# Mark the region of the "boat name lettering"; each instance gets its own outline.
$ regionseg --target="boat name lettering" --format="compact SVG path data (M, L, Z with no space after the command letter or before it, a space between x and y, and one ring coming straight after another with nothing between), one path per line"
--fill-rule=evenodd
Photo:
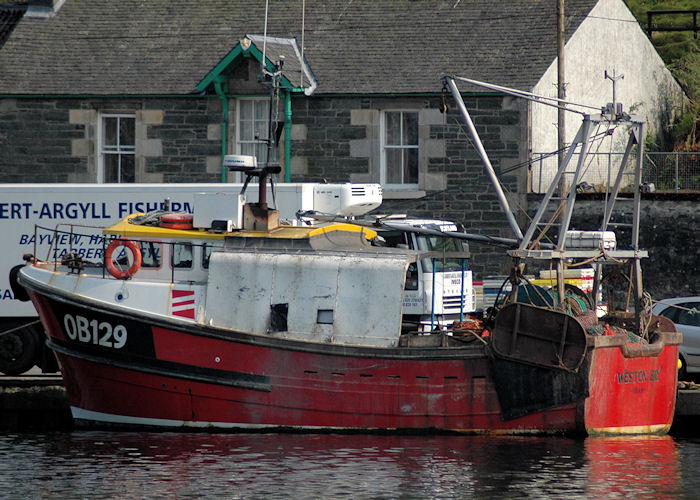
M66 314L64 317L64 326L67 336L72 340L111 348L120 349L126 344L127 338L127 331L126 327L120 324L114 326L108 322L95 319L91 320L81 315L76 315Z
M625 371L616 374L618 384L646 383L647 382L658 382L660 379L660 374L661 368L657 369L652 369L647 372L643 370L633 371Z

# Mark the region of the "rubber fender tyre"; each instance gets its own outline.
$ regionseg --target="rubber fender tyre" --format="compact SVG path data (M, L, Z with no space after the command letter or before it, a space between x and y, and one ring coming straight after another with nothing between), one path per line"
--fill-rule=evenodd
M26 290L23 286L19 284L18 277L20 269L24 267L24 265L17 265L10 269L9 276L9 280L10 286L15 298L21 301L25 302L31 300Z
M30 327L24 328L0 335L0 372L10 375L19 375L31 369L36 363L39 352L40 342L36 335L35 330Z

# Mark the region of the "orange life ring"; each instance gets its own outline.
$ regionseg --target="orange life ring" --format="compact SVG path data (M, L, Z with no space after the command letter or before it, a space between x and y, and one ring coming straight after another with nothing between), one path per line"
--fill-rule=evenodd
M163 228L183 230L189 230L193 229L193 215L190 213L183 212L179 213L169 213L161 215L159 226Z
M135 242L124 238L119 238L110 242L105 251L105 264L108 272L114 277L118 279L127 279L134 275L140 268L142 261L142 257L140 249ZM124 247L130 250L132 254L133 260L132 264L128 269L124 270L118 267L114 260L113 256L114 252L118 247Z

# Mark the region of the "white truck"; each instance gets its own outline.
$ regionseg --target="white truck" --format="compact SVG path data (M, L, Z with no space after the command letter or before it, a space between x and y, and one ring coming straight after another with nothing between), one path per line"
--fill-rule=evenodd
M24 301L23 289L17 287L11 276L21 264L24 255L32 255L42 259L60 259L69 247L85 261L102 262L104 245L100 236L102 229L133 213L161 209L167 198L172 211L192 212L195 195L199 193L240 193L243 184L0 184L0 219L3 231L0 247L4 261L0 266L0 372L13 375L23 373L36 364L46 373L58 370L53 355L44 345L44 335L31 302ZM404 308L406 316L414 329L427 331L446 324L474 307L471 273L464 265L468 252L460 240L415 234L404 234L399 231L384 230L379 232L387 245L445 252L445 258L423 263L408 272ZM381 205L381 186L377 184L284 183L276 185L274 197L268 188L267 203L280 211L280 220L296 224L298 211L311 211L348 216L362 215ZM440 228L449 232L458 228L443 221L405 219L401 221L417 227ZM58 226L63 232L55 236L45 231L36 232L42 236L35 237L35 225L51 229ZM250 185L246 191L247 200L254 203L258 197L257 185ZM63 233L75 231L75 235Z
M454 321L462 320L464 315L475 310L475 293L469 261L470 256L468 242L438 233L448 233L461 232L462 228L452 221L432 219L413 219L402 216L381 217L385 228L377 228L380 238L380 244L392 247L400 247L432 252L436 255L431 259L424 259L409 268L406 279L403 310L404 330L425 332L448 329Z

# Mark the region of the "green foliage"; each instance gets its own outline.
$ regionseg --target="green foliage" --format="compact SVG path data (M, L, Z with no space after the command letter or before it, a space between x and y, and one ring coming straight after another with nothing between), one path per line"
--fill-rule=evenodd
M658 147L680 151L700 151L700 40L694 38L692 31L681 31L677 32L653 32L652 40L657 50L689 98L690 105L687 111L675 122L671 128L663 132L659 142L668 144L654 144ZM700 8L697 0L624 0L643 28L647 30L647 12L657 10L696 10ZM689 26L692 22L692 14L680 16L654 16L654 24L666 26Z

